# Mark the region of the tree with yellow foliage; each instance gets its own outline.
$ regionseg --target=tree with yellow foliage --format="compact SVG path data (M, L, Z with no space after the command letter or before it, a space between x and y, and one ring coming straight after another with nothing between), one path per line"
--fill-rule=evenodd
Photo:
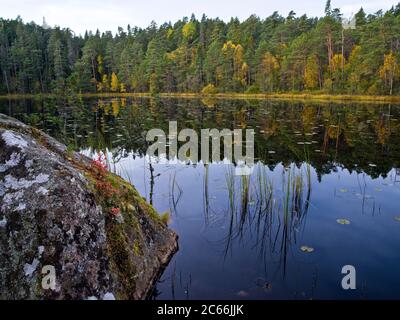
M360 85L362 66L363 68L363 63L361 53L361 46L357 45L356 44L353 48L345 68L348 75L347 83L351 93L355 93L355 92L359 91Z
M332 76L331 78L332 82L332 86L334 86L334 89L341 88L344 86L344 68L346 60L345 59L342 54L334 54L331 61L331 68Z
M104 70L104 60L102 56L103 55L98 55L97 60L98 68L98 72L101 76L103 74Z
M120 91L121 93L125 93L126 92L126 88L124 83L120 83Z
M236 46L235 46L233 55L234 73L234 77L238 79L240 79L242 64L243 66L243 59L244 51L243 47L239 44Z
M220 65L217 67L217 71L219 74L220 78L219 82L219 86L224 87L228 91L234 91L238 82L239 78L239 72L241 67L241 63L239 66L239 62L242 50L239 48L237 51L237 45L230 40L225 42L222 48L222 53Z
M119 81L117 76L113 71L111 79L111 91L116 92L118 91L120 87L119 85Z
M400 71L398 63L397 58L393 53L393 52L388 53L390 54L385 54L384 57L384 62L383 66L379 69L379 75L380 77L385 83L389 88L390 95L394 94L393 93L393 87L394 81L398 79L400 75Z
M307 60L307 61L304 72L304 84L306 88L311 90L317 88L319 84L319 70L318 59L316 55L311 55Z
M245 61L242 65L241 70L241 78L240 76L241 83L243 86L247 86L249 83L249 77L250 79L249 72L249 67L247 63Z
M269 52L266 52L263 57L260 68L260 72L262 80L262 87L266 87L264 86L267 85L266 89L271 92L273 92L274 86L275 82L276 84L278 74L280 67L279 63L276 57Z
M190 21L184 25L182 29L182 33L185 39L187 40L191 40L195 34L196 32L196 27L194 22Z
M108 78L106 74L105 73L102 77L102 81L98 83L97 84L97 89L99 92L108 91L109 87Z

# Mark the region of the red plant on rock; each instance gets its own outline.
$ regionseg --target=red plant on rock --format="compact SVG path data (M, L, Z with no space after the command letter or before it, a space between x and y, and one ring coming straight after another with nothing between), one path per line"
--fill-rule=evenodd
M112 208L111 211L112 214L116 216L118 216L119 215L121 211L120 208Z
M107 163L105 157L102 153L99 153L96 159L92 160L92 165L102 172L103 172L107 170Z

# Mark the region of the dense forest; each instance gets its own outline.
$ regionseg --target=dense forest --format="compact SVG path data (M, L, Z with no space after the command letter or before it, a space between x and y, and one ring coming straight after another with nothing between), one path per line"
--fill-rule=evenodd
M298 17L292 12L285 18L276 12L263 20L254 15L242 22L234 18L228 22L203 16L199 21L195 16L159 26L153 23L145 29L134 27L120 28L115 36L110 32L88 32L83 36L76 36L72 30L23 22L19 17L14 20L0 19L0 94L32 94L56 92L148 92L152 93L167 92L187 93L192 92L214 93L221 92L259 93L270 92L307 92L385 95L400 94L400 3L386 12L381 11L367 15L362 8L354 16L355 28L344 27L340 10L332 7L328 0L323 18L310 18L305 15Z

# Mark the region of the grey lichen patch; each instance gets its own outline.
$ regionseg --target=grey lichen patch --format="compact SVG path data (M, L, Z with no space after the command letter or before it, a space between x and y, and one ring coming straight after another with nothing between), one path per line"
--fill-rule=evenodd
M46 195L49 193L49 190L41 186L42 187L39 187L37 191L39 194Z
M36 270L39 264L40 263L38 259L35 258L31 264L27 263L25 264L23 269L26 277L31 277Z
M5 166L7 166L9 168L17 166L20 162L21 158L21 154L19 153L13 152L11 155L9 160L7 162L6 160Z
M39 257L41 257L45 250L45 247L44 246L40 246L39 245L38 250Z
M4 212L6 212L8 208L9 208L12 206L17 206L19 205L19 201L22 199L24 194L22 190L18 190L20 191L14 192L6 193L3 198L1 209Z
M5 172L11 168L17 166L19 163L21 159L21 154L14 152L13 152L10 157L11 158L4 163L5 164L0 164L0 173Z
M25 163L25 168L29 170L33 165L33 160L27 160Z
M10 174L5 176L3 181L0 180L0 196L4 196L3 201L1 208L4 211L13 206L14 204L15 208L13 211L20 212L26 210L26 204L18 201L24 200L24 194L26 190L32 188L32 186L47 183L49 180L49 175L47 174L39 173L34 179L30 180L23 178L18 179ZM40 194L46 194L45 188L41 187Z
M6 189L16 190L25 189L32 187L32 185L37 184L41 184L45 183L49 181L49 175L47 174L40 173L40 174L36 176L33 180L28 180L24 178L18 179L10 175L5 176L4 181L4 185Z
M5 131L2 135L2 137L5 142L7 146L12 147L12 146L20 148L22 150L27 147L28 144L26 140L21 137L21 135L18 135L11 131Z
M20 203L16 209L14 210L20 212L25 210L26 208L26 204L24 203Z

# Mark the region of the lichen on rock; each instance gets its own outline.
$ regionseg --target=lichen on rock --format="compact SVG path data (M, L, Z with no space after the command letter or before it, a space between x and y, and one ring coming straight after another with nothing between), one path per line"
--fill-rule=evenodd
M160 272L177 249L177 236L163 224L157 212L143 200L133 186L109 172L100 172L89 159L77 153L69 153L65 146L43 133L7 116L0 115L0 256L0 299L143 299L148 295ZM55 287L50 289L42 285L45 275L41 273L47 265L55 268ZM103 183L111 187L112 194L103 193L100 187Z

